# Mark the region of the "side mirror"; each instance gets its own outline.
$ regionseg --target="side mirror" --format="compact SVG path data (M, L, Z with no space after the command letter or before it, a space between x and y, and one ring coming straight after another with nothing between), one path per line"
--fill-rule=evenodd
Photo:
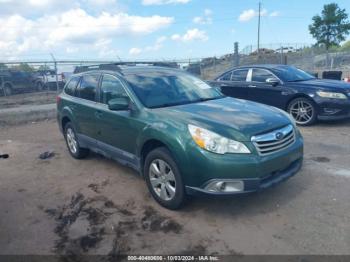
M267 78L266 81L266 83L273 85L271 86L276 86L280 83L278 79L274 78Z
M127 97L117 97L119 98L115 98L108 101L108 108L113 111L115 111L128 110L129 108L130 103L130 99Z

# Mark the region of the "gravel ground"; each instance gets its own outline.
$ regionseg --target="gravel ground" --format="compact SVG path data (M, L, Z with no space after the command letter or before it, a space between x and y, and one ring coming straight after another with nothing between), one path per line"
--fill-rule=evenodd
M350 121L320 124L314 127L302 128L305 141L305 161L303 169L299 174L275 188L257 194L222 199L212 198L194 198L180 211L171 211L163 209L153 201L142 179L132 170L95 154L91 154L86 160L75 160L70 157L56 123L51 120L32 124L0 128L0 154L9 153L9 159L0 159L0 254L182 254L350 254L350 157ZM37 157L45 151L53 151L54 155L50 159L42 160Z

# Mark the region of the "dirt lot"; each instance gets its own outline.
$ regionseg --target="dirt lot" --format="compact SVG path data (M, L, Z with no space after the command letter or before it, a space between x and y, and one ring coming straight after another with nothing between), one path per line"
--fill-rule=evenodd
M0 97L0 110L3 109L12 108L25 105L39 105L55 103L56 99L57 93L53 91L46 91L44 92L38 92L32 93L18 94L10 96L4 97L5 96Z
M153 201L143 181L134 171L95 154L91 154L88 159L79 161L71 158L68 153L63 139L54 120L25 125L0 128L0 153L9 153L9 159L0 159L0 211L0 254L186 254L350 254L350 121L331 123L324 123L317 126L301 129L305 139L305 163L301 172L293 178L277 187L258 194L221 199L211 199L199 198L193 199L183 210L175 212L163 209ZM42 160L38 158L39 154L52 149L55 154L51 159Z

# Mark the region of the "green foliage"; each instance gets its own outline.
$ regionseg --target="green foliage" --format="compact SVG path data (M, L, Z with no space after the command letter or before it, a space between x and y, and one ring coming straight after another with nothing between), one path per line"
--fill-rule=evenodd
M40 65L38 69L39 70L50 70L50 67L47 65Z
M349 34L350 28L350 23L348 19L348 15L344 9L340 9L336 3L332 3L330 4L324 5L321 15L317 15L312 18L313 22L309 27L310 34L317 40L317 45L324 45L328 51L332 46L339 46L339 43L345 40L345 37Z
M28 64L26 63L20 63L19 65L12 67L15 69L20 71L29 72L33 72L34 70L34 68Z

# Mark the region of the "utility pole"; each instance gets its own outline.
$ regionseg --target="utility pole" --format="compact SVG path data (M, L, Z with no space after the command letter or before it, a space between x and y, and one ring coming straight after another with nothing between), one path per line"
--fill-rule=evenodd
M53 54L51 52L50 54L54 62L55 74L56 80L56 84L57 94L59 93L59 89L58 76L57 66L57 62Z
M257 47L257 53L259 56L260 50L260 28L261 12L261 2L259 2L259 6L258 17L258 32Z
M233 62L233 66L235 67L239 66L239 44L240 43L236 42L234 44L234 49Z

